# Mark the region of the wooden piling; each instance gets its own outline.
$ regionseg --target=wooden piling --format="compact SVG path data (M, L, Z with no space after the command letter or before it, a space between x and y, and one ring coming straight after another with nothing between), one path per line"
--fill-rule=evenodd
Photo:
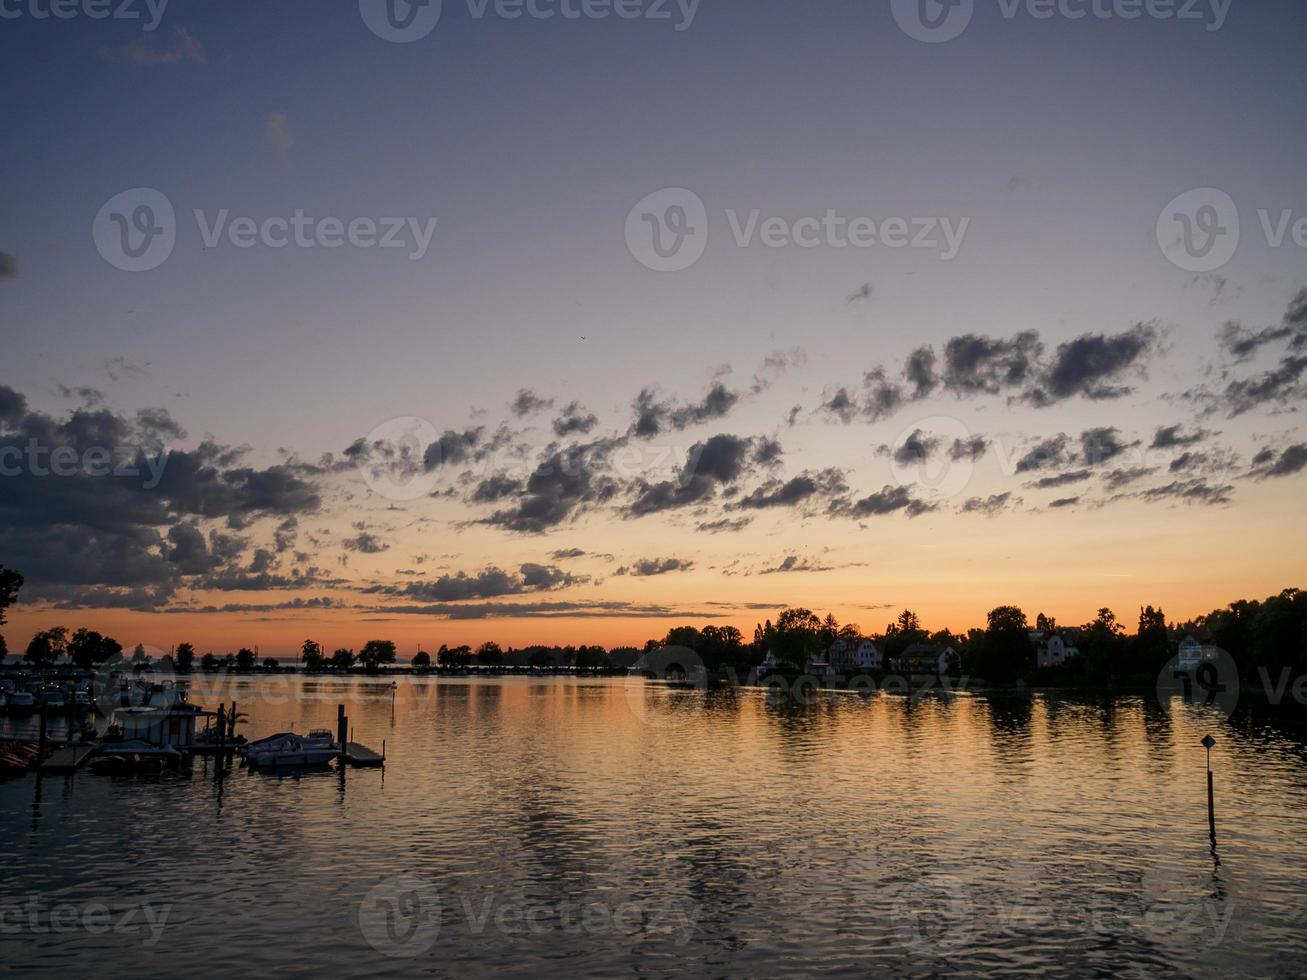
M1211 735L1207 735L1201 742L1207 751L1207 796L1210 839L1214 849L1216 842L1216 827L1214 813L1214 780L1210 753L1215 744L1215 740Z
M47 734L48 708L43 699L39 709L39 750L38 759L44 759L47 745Z
M337 740L340 750L340 754L343 761L346 754L348 740L347 737L347 718L344 704L338 704L337 732Z

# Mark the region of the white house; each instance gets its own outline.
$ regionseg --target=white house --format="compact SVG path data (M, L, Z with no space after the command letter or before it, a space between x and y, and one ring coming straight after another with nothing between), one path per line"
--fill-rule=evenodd
M827 659L834 671L840 674L880 670L881 665L881 655L874 642L866 637L837 639L828 650Z
M1074 640L1058 632L1048 633L1032 631L1030 637L1037 647L1037 667L1041 669L1049 667L1059 666L1080 655L1080 651L1074 644Z
M918 674L946 675L959 665L958 653L950 646L939 644L916 643L906 649L902 655L897 658L897 668L900 672L911 675Z
M1201 663L1216 660L1217 647L1204 644L1192 634L1188 634L1180 643L1177 664L1177 669L1188 672L1194 671Z

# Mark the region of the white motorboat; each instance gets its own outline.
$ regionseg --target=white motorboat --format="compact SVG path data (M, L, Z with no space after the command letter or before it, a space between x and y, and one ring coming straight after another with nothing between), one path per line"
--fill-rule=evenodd
M340 754L340 746L335 743L332 734L325 730L313 730L307 735L292 733L281 733L252 742L243 747L242 753L249 765L256 767L300 766L326 765Z
M46 686L42 693L42 702L47 709L56 710L62 710L68 706L67 696L63 689L57 686Z
M36 699L34 694L28 691L16 690L8 695L7 704L8 712L12 715L25 715L33 713L36 708Z

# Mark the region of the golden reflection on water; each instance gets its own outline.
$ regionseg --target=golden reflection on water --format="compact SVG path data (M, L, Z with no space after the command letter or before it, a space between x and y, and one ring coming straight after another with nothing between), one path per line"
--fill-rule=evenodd
M335 726L336 704L345 703L354 739L387 753L386 769L264 774L237 768L219 779L214 761L198 759L186 774L116 779L91 775L0 784L0 820L16 851L4 869L5 894L146 893L170 900L167 967L136 941L112 935L0 935L5 962L87 969L108 954L148 976L188 969L304 969L358 976L498 970L528 973L774 973L789 969L911 974L961 968L984 974L1036 967L1076 972L1264 970L1307 952L1304 747L1293 732L1146 700L932 694L922 698L825 692L801 704L753 689L684 690L632 680L400 678L282 678L195 680L191 699L212 708L235 700L248 736ZM427 883L440 904L429 933L416 929L398 955L392 934L370 935L358 912L375 889L394 881ZM1203 734L1216 734L1218 846L1207 838ZM577 909L593 917L588 929L571 921Z

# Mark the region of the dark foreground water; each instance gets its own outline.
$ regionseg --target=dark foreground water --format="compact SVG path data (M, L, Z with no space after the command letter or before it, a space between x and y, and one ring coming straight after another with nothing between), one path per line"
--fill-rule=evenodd
M1307 749L1290 730L1137 699L988 698L980 693L922 699L826 694L807 705L772 703L762 691L679 691L628 680L400 680L392 702L389 680L282 678L196 683L192 699L215 708L220 695L239 704L249 736L334 725L336 703L346 702L357 740L388 751L386 770L265 775L238 768L217 780L212 761L159 777L29 777L0 784L0 973L50 977L567 975L1009 975L1015 972L1111 976L1300 976L1307 972ZM1202 735L1216 735L1218 846L1208 841Z

